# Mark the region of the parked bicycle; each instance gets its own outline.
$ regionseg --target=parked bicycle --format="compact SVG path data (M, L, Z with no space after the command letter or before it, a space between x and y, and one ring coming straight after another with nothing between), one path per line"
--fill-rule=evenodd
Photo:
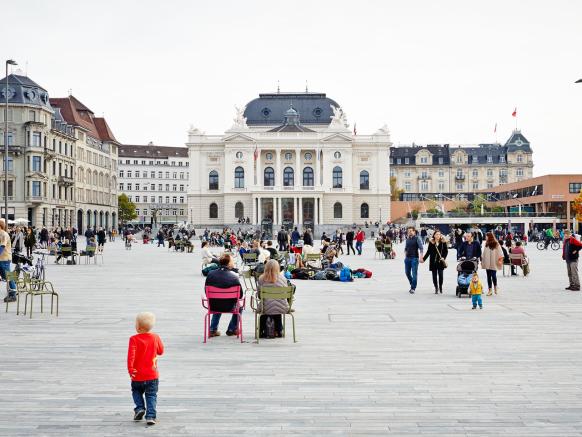
M547 250L549 246L553 250L559 250L560 248L560 244L559 240L555 239L547 240L542 240L537 242L536 246L538 250Z

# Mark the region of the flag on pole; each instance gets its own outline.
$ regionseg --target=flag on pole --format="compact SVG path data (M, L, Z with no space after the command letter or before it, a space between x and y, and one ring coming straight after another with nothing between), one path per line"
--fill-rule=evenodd
M497 131L497 123L495 123L494 132L495 134Z
M354 127L353 132L354 135L357 135L356 123L354 123Z
M258 148L256 145L254 152L254 161L256 161L258 157Z
M512 115L514 117L518 116L517 115L517 109L516 106L513 112Z

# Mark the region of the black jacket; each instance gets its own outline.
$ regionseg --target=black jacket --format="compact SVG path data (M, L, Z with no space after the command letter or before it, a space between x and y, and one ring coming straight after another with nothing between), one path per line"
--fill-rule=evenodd
M310 233L306 232L303 237L304 243L304 245L308 245L313 246L313 239Z
M219 288L229 288L235 286L240 286L240 293L239 298L243 297L242 285L237 274L227 268L221 267L221 268L211 271L206 278L205 286L213 286ZM236 302L234 299L210 299L210 308L214 311L223 311L227 312L232 310Z
M353 242L354 238L354 232L350 230L346 234L346 241L349 242Z
M457 259L459 259L463 257L468 258L481 258L482 254L481 245L476 241L474 241L470 244L474 247L473 248L472 256L470 257L467 256L467 249L469 245L469 243L465 241L461 244L457 254Z
M440 241L436 246L434 240L430 240L427 251L423 257L425 261L429 257L429 270L431 271L439 269L443 269L442 264L438 262L441 258L446 260L448 253L448 248L446 242ZM441 257L437 252L437 247Z

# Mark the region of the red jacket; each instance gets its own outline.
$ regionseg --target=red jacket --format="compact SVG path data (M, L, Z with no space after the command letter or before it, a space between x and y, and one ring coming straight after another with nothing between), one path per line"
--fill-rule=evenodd
M365 239L365 233L363 231L359 231L356 235L355 240L359 242L363 242Z
M566 244L568 241L570 245L577 247L582 248L582 243L572 236L568 239L564 239L562 258L564 260L566 260L566 250L567 246Z
M127 363L128 371L132 381L146 381L160 378L157 368L157 356L164 354L164 346L159 336L154 333L142 333L130 337L128 350Z

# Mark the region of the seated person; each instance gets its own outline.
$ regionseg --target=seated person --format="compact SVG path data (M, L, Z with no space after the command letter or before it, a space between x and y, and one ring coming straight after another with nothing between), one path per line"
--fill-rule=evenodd
M210 251L208 242L207 241L203 241L201 245L202 251L201 255L203 264L207 264L214 263L218 264L219 263L219 259Z
M525 260L523 265L520 266L522 269L524 276L527 276L529 272L529 267L528 265L529 261L528 259L521 241L517 241L515 244L515 247L511 249L511 253L514 254L522 254ZM515 272L515 266L512 265L512 272Z
M260 326L259 335L262 339L268 337L267 328L267 317L272 318L274 323L274 337L282 337L283 329L281 314L289 313L289 302L285 299L266 299L263 303L262 314L260 318ZM260 292L262 287L287 287L288 283L286 278L280 271L279 263L275 260L270 260L266 263L264 272L259 278L257 284L258 291L257 294L260 299Z
M276 259L278 256L278 252L273 246L273 244L271 240L268 240L266 244L266 249L269 253L269 258L272 259Z
M391 256L392 246L392 242L389 236L385 235L382 241L383 245L383 250L385 258L389 258Z
M335 258L337 254L337 252L335 248L335 246L331 245L330 239L326 238L324 241L324 246L322 249L323 256L324 258L328 263L329 264L333 264Z
M205 286L213 286L219 288L229 288L237 285L240 289L239 299L243 297L243 288L239 280L238 274L234 272L234 259L231 254L226 253L221 255L219 262L219 268L210 272L207 277L205 282ZM224 299L222 300L209 300L209 307L215 311L231 311L236 303L235 299ZM217 330L221 316L221 314L213 314L210 325L209 336L214 337L222 334ZM226 332L227 336L237 335L238 331L238 316L233 314Z
M63 248L67 248L72 250L72 247L68 239L64 239L61 245L61 249L58 253L58 257L56 258L55 263L58 263L63 256L62 254L62 250ZM66 255L65 258L68 258L69 255Z

